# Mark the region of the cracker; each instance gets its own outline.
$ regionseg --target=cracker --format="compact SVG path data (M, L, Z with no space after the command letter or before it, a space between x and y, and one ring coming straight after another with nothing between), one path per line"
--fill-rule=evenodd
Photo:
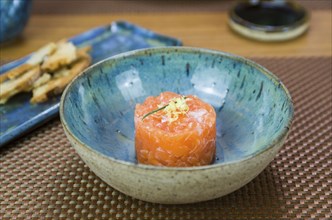
M47 100L51 95L60 94L76 75L89 66L91 59L88 53L92 46L86 46L81 48L77 48L70 42L64 39L56 43L50 43L46 45L33 54L27 61L27 62L9 71L4 74L0 75L0 83L1 88L0 95L0 104L6 103L9 98L20 92L27 92L32 91L33 95L30 101L33 103L39 103Z
M76 60L78 56L77 57L76 47L70 42L66 42L64 43L60 43L58 46L56 51L51 55L46 58L44 62L41 66L42 70L48 72L54 72L58 69L64 66L68 65Z
M49 43L41 48L32 55L26 62L19 66L10 70L7 72L0 75L0 83L1 83L9 79L13 79L18 77L43 62L45 56L52 54L56 49L56 44L54 43Z
M54 74L58 76L59 77L54 77L49 81L45 84L39 87L33 89L33 96L30 101L32 103L38 103L46 101L51 96L56 95L62 93L62 92L65 88L73 79L73 78L86 68L88 67L91 61L91 59L86 57L82 57L74 63L71 67L71 69L68 69L65 67L58 72Z
M37 80L41 73L40 68L39 66L36 66L21 76L17 78L10 80L4 82L0 84L0 104L5 104L8 100L10 98L16 94L23 91L28 91L32 87L33 83Z
M51 77L51 75L47 73L45 73L40 77L33 83L32 87L35 88L42 86L42 85L48 83L46 82L50 81Z

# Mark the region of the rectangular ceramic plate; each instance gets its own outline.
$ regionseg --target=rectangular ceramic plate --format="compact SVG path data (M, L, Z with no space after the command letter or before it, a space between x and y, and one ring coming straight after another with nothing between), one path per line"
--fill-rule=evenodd
M110 25L100 27L93 29L69 39L72 42L79 47L87 45L91 45L92 49L90 53L92 57L92 64L114 55L131 50L153 47L160 46L181 46L182 44L179 40L165 36L160 35L127 22L119 21L120 22L115 22ZM22 135L46 122L50 119L58 115L60 96L55 97L44 103L38 104L30 104L31 93L24 94L19 94L12 98L5 104L0 106L0 147L4 146L8 142ZM1 74L25 62L31 55L28 56L21 59L2 66L0 70L0 74Z

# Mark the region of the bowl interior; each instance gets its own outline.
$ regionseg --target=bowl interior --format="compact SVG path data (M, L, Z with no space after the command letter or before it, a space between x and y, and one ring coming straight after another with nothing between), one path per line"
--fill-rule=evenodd
M293 106L288 93L279 80L265 69L250 61L235 56L213 51L189 48L155 48L122 54L95 65L84 72L68 87L62 98L61 109L62 121L71 133L81 142L104 155L127 162L136 163L134 144L135 129L133 116L136 103L144 101L147 96L155 96L164 91L171 91L182 94L194 94L210 104L215 108L217 115L217 147L216 164L240 160L260 152L277 142L288 129L293 113Z

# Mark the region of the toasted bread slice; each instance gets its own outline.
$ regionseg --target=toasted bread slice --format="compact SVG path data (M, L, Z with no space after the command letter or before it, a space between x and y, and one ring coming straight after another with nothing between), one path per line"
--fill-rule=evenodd
M45 73L40 77L33 83L32 87L35 88L39 87L51 80L51 75L47 73Z
M7 72L0 75L0 83L1 83L9 79L13 79L18 77L23 74L27 71L33 68L43 62L44 58L48 55L52 54L56 49L56 44L54 43L49 43L41 48L32 55L26 62L19 66L15 68L14 68Z
M56 51L57 47L57 45L53 42L46 45L40 49L29 58L26 63L31 65L33 66L39 64L40 64L44 61L45 57L50 55L54 53Z
M53 54L46 58L44 62L41 67L43 71L50 72L54 72L58 69L64 66L68 65L73 62L78 58L76 48L71 42L67 42L63 43L60 43L57 48L57 49Z
M30 101L33 103L39 103L47 100L49 95L61 93L69 82L80 72L85 68L89 66L91 59L87 52L91 49L91 46L87 46L82 48L76 48L70 41L69 43L65 38L57 43L50 43L46 45L33 54L25 63L9 71L4 74L0 75L0 104L6 103L9 98L20 92L27 92L33 90L33 96Z
M40 68L41 67L37 66L28 71L23 75L15 79L9 80L4 82L0 84L0 104L5 104L8 100L10 98L16 94L20 92L29 90L32 86L35 81L36 80L37 80L41 73Z
M70 70L65 67L56 73L54 75L52 79L45 84L41 86L34 89L33 90L33 96L30 101L32 103L38 103L46 101L49 97L53 95L60 94L71 81L77 75L87 67L88 67L91 61L91 59L87 57L82 57L74 63L72 65Z
M11 70L0 75L0 83L1 83L9 79L12 79L21 75L32 68L33 68L33 66L29 64L25 63L15 68L11 69Z

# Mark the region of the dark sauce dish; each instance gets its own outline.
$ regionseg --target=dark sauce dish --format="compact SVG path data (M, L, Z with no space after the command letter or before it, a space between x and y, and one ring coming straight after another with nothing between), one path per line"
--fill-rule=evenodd
M309 28L309 13L305 8L293 1L266 1L244 1L240 2L233 7L229 14L229 26L236 32L246 37L261 41L281 41L293 39L303 34Z

